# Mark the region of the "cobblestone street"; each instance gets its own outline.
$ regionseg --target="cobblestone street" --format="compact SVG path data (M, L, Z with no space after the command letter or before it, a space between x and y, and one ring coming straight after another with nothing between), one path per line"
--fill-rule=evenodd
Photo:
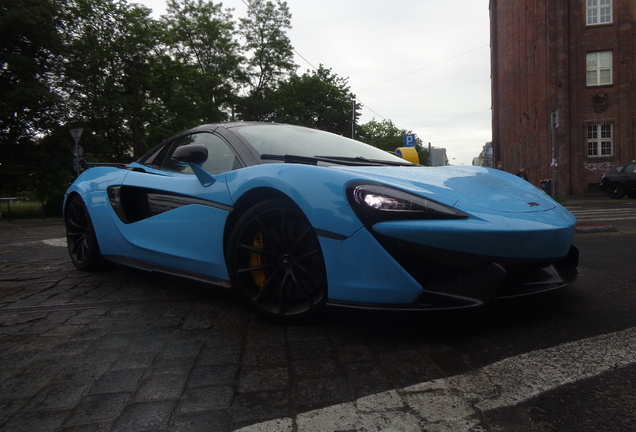
M62 220L1 224L0 236L0 431L232 431L263 421L286 417L427 381L468 371L465 359L409 323L409 319L391 320L389 326L381 317L331 313L305 326L278 326L252 316L231 294L191 281L114 266L105 271L94 273L77 272L67 257ZM396 416L406 414L400 406L392 408Z

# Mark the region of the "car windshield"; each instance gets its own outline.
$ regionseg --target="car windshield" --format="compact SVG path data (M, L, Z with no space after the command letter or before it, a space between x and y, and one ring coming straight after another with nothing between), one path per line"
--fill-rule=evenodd
M404 159L385 151L358 141L330 133L298 126L275 124L266 124L262 125L244 125L236 128L232 128L232 132L240 136L246 141L261 155L291 155L312 158L318 156L322 158L319 162L326 164L337 164L324 161L328 159L349 158L379 162L385 161L389 164L409 164Z

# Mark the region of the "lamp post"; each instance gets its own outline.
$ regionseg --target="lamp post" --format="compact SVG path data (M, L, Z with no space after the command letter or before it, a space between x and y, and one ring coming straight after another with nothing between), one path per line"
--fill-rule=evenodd
M352 139L356 139L356 101L355 97L352 93L351 95L352 107L352 122L351 137Z

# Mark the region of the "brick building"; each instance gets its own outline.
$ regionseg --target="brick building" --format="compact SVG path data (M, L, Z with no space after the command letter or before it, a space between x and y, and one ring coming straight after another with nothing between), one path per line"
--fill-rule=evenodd
M604 172L614 165L636 159L636 0L490 0L493 119L493 146L495 163L501 161L508 172L516 173L519 166L524 166L532 183L539 185L539 180L555 178L558 194L580 194L595 190ZM552 113L558 113L558 127L551 131ZM553 147L557 166L551 165Z

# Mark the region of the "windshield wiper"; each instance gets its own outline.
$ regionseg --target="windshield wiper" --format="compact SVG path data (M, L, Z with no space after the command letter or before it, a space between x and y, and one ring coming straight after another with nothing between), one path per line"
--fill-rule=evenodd
M402 162L396 161L377 160L360 157L319 156L312 156L314 157L295 155L289 155L261 154L261 160L279 160L288 163L296 163L316 165L318 162L322 162L348 166L402 166L415 166L415 165L406 161Z
M362 164L384 165L395 166L417 166L417 165L407 161L395 161L375 159L370 159L359 156L355 157L328 156L316 156L322 158L328 158L331 160L345 162L356 162Z

